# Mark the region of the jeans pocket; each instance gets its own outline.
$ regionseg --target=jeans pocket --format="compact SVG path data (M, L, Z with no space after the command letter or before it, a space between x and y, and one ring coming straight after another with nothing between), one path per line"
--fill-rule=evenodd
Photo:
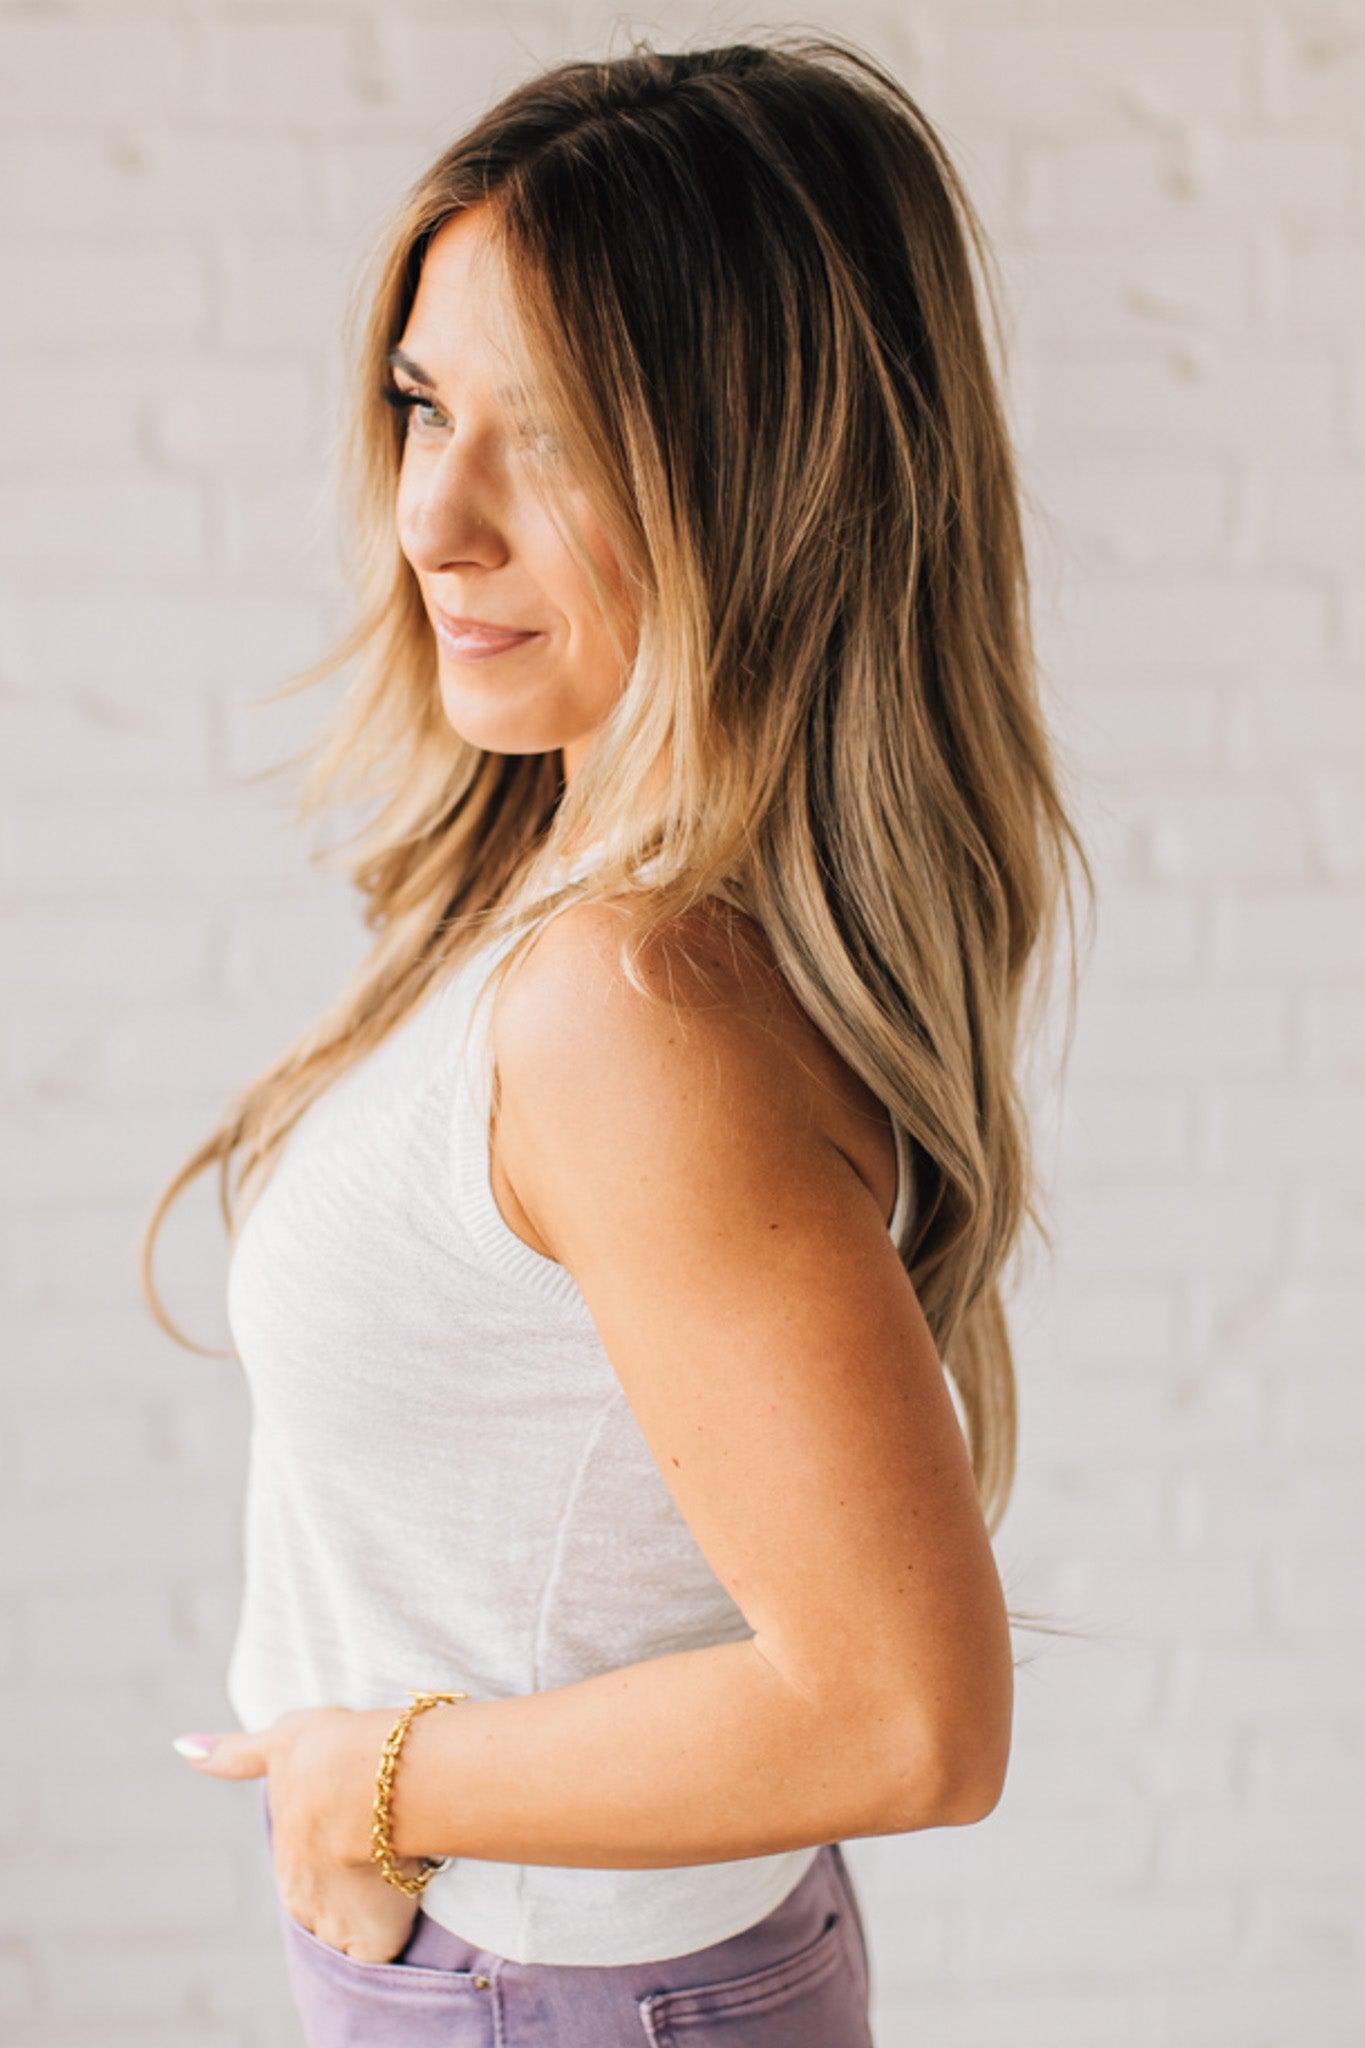
M849 1952L849 1927L845 1913L831 1907L817 1933L792 1952L756 1969L690 1986L640 1995L637 2001L647 2040L656 2048L671 2048L694 2028L708 2027L731 2048L852 2048L866 2040L866 2018Z
M418 1964L399 1959L379 1962L355 1958L326 1942L281 1909L285 1938L285 1958L293 1999L307 2048L492 2048L496 2033L494 1984L491 1975L469 1969Z
M425 1964L408 1960L415 1936L421 1924L419 1919L399 1956L382 1961L357 1958L331 1945L289 1913L279 1901L281 1915L288 1937L306 1948L327 1965L372 1981L432 1981L461 1984L468 1988L484 1988L486 1977L476 1983L478 1972Z

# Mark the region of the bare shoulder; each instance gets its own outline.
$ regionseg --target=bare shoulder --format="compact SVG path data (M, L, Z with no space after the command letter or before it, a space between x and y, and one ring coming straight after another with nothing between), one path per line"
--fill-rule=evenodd
M625 971L621 946L627 930L624 910L616 904L594 902L575 905L552 920L511 972L499 1005L496 1050L515 1061L533 1053L549 1032L563 1055L571 1057L575 1046L595 1055L624 1037L640 1050L651 1044L687 1056L689 1050L714 1053L719 1041L780 1040L791 1049L814 1030L781 976L767 938L756 921L723 905L703 905L675 919L646 943L635 960L638 988Z
M883 1109L798 1003L758 922L727 905L706 903L674 920L644 945L635 968L644 991L632 984L621 958L627 915L618 904L584 902L557 915L514 967L500 998L493 1038L498 1077L498 1150L520 1224L547 1250L537 1191L548 1150L585 1158L600 1132L618 1132L623 1165L636 1138L663 1155L721 1158L721 1137L784 1130L792 1142L831 1147L889 1216L895 1188L895 1153Z

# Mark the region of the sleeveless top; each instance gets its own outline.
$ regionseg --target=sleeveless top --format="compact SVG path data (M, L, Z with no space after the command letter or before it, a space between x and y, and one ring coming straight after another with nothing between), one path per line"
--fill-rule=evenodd
M251 1398L251 1428L243 1522L243 1595L225 1683L232 1710L250 1731L297 1707L402 1708L413 1689L464 1690L474 1699L531 1694L655 1656L754 1634L699 1550L632 1415L585 1301L568 1270L522 1241L499 1213L487 1171L491 1066L485 1002L461 1056L472 1000L505 940L499 934L480 946L303 1112L241 1225L228 1263L227 1317ZM622 1870L450 1857L424 1890L421 1909L464 1940L518 1962L611 1965L666 1959L754 1926L793 1889L817 1854L816 1845L730 1861ZM897 1238L911 1202L909 1146L897 1125L898 1191L890 1231Z

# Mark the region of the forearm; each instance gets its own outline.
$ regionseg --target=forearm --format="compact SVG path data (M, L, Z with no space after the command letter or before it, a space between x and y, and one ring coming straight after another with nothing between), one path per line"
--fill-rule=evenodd
M643 1868L743 1858L860 1835L905 1831L950 1821L930 1744L917 1751L905 1729L911 1718L857 1708L851 1692L840 1710L812 1705L746 1639L649 1659L552 1690L502 1699L461 1701L414 1715L399 1757L392 1802L392 1840L397 1856L447 1856L571 1866ZM349 1716L337 1791L341 1851L359 1861L368 1855L375 1775L385 1736L405 1702Z

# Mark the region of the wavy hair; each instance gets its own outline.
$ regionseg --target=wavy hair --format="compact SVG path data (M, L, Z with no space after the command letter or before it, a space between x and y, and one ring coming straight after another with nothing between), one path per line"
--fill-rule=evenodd
M909 1136L918 1199L897 1247L957 1396L980 1501L993 1534L1013 1488L1017 1440L1016 1375L1001 1295L1007 1265L1029 1220L1046 1241L1017 1066L1027 995L1041 1000L1062 901L1072 938L1068 1045L1077 991L1070 857L1095 881L1063 798L1032 646L1019 484L981 306L1003 330L991 249L945 146L908 91L863 50L834 36L784 35L679 53L636 41L623 56L555 65L511 89L414 181L383 231L347 317L348 400L340 449L354 621L330 654L283 686L288 695L357 660L356 674L303 782L298 812L377 799L366 826L342 846L374 942L351 984L320 1021L247 1086L162 1193L142 1237L142 1286L158 1322L181 1342L152 1285L153 1240L169 1203L214 1161L228 1236L304 1109L493 931L510 939L487 986L500 982L551 915L584 898L623 904L622 969L644 994L640 949L699 905L755 922L796 1000ZM499 756L462 739L442 713L432 629L393 522L403 428L379 396L431 235L474 205L493 223L516 315L508 346L606 529L638 607L639 637L589 755L566 784L559 752ZM588 838L599 858L567 882L557 863ZM587 575L594 564L564 506Z

